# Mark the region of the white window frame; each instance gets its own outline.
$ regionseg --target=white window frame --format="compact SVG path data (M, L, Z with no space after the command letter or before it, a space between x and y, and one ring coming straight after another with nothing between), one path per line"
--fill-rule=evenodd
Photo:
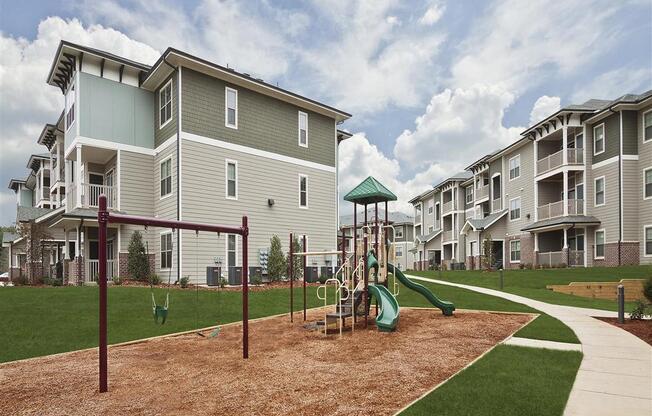
M75 82L72 82L67 91L65 95L65 113L64 117L65 121L65 129L67 133L71 126L75 124L76 116L76 99ZM68 120L71 118L68 116L72 116L72 120ZM72 100L70 99L72 96Z
M598 207L605 206L606 204L606 178L604 175L599 177L594 178L594 187L593 191L594 195L594 207ZM604 181L603 182L603 201L601 204L597 204L597 182L600 180Z
M395 236L393 237L398 238L403 238L403 228L401 227L397 228L396 229Z
M172 156L170 155L164 159L159 162L159 186L161 187L159 190L159 199L161 200L169 197L173 194L172 177L173 177L172 170ZM161 195L163 177L162 179L161 175L161 171L162 165L170 160L170 192L164 195Z
M601 256L597 256L597 234L601 232L603 233L603 245L606 249L606 233L604 228L602 229L598 229L594 231L594 239L593 243L594 249L593 248L594 259L600 260L605 258L604 255L604 249L603 251L603 255Z
M224 263L226 266L226 272L228 277L229 267L238 267L239 260L240 258L238 254L239 250L238 251L239 245L239 235L235 234L225 233L225 254ZM229 236L234 236L235 242L235 264L231 265L228 260L229 259L228 255L229 251Z
M225 199L232 200L238 200L239 194L239 172L238 161L230 159L225 159ZM233 164L235 167L235 196L229 196L228 185L229 180L228 175L228 168L229 164Z
M239 116L238 105L238 90L227 86L225 86L225 108L224 112L225 118L225 127L238 130L238 120ZM228 109L229 111L228 102L228 93L231 91L235 93L235 124L229 124L228 119Z
M309 139L308 130L308 124L309 120L308 114L302 111L298 111L298 146L308 148ZM301 117L305 115L305 124L306 140L305 144L301 144Z
M477 241L473 240L472 239L469 243L469 250L471 257L475 257L476 256L475 252L477 248Z
M521 197L517 197L509 200L509 210L508 208L509 220L510 222L515 221L517 221L521 219L522 204ZM518 206L519 212L519 216L516 218L512 219L511 213L512 211L512 201L516 201L514 200L519 200L519 208Z
M173 247L173 240L172 242L173 237L171 237L171 243L170 250L169 250L171 254L169 267L164 268L162 263L163 257L162 242L161 240L164 235L173 235L172 230L165 230L160 232L159 241L159 253L160 259L159 264L161 272L162 271L168 271L172 269L173 263L174 250Z
M606 148L606 131L605 123L600 124L593 127L593 155L596 156L601 154L605 152ZM596 131L598 128L602 128L603 136L602 134L603 138L602 140L603 142L602 149L600 152L596 152L596 137L597 139Z
M474 186L469 186L465 188L465 202L466 204L470 204L474 202Z
M648 224L643 226L643 253L644 257L652 257L652 252L650 253L647 252L647 240L646 242L647 229L652 229L652 224Z
M508 160L508 180L511 181L520 178L521 174L521 164L520 153L519 153ZM518 175L512 178L511 174L512 170L511 165L512 160L515 160L518 159Z
M403 247L401 245L397 245L396 247L395 245L395 256L398 257L403 257Z
M429 200L428 203L428 207L427 205L428 211L428 215L433 215L434 213L434 204L433 200Z
M309 207L309 200L308 202L309 194L309 179L308 175L303 174L299 174L298 177L299 201L299 208L304 209L308 209ZM305 195L306 193L306 202L305 206L301 204L301 182L302 178L305 178L306 186Z
M642 141L643 143L647 143L652 141L652 136L651 138L646 140L645 137L645 117L648 113L652 113L652 109L645 111L642 115Z
M521 263L521 240L519 239L512 239L514 240L510 240L509 249L509 253L510 263L513 264ZM519 255L519 259L517 260L513 260L512 255L515 251L511 248L513 243L517 243L519 244L518 251Z
M647 197L645 193L646 191L646 173L651 170L652 170L652 166L651 166L644 169L643 170L643 176L642 180L643 186L643 200L647 200L652 199L652 195L648 196Z
M173 97L172 78L159 90L158 95L158 105L159 129L161 129L171 122L173 115L173 107L172 109L173 103ZM161 93L169 86L170 88L170 99L169 103L170 107L170 117L166 121L162 123L161 116L161 111L162 107L161 100ZM165 102L165 106L169 105Z

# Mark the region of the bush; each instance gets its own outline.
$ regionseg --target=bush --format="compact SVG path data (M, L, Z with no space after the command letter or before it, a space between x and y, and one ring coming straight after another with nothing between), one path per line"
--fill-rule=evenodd
M113 284L116 285L122 285L123 283L123 279L121 277L117 276L113 276L112 279Z
M649 276L645 281L643 285L643 294L648 301L648 302L652 303L652 276Z
M190 280L189 276L185 276L181 278L179 282L181 288L187 288L189 285L189 280Z
M324 274L322 274L319 278L319 283L321 284L325 284L327 279L329 278Z
M157 285L161 284L161 278L156 274L151 274L149 278L149 283L152 285Z
M282 248L280 239L276 234L270 239L270 248L268 258L268 262L267 267L269 276L271 281L279 281L281 277L285 275L287 270L287 264Z
M292 279L297 280L303 278L303 256L294 256L293 273ZM293 246L293 252L301 252L302 248L301 244L298 238L295 238ZM289 251L287 257L286 264L289 265Z
M633 320L641 320L645 317L643 316L649 315L648 310L647 312L648 306L642 299L638 299L640 300L637 300L634 308L630 313L630 319Z
M149 260L147 255L145 246L142 240L142 235L139 231L135 231L132 235L128 249L128 271L131 277L136 280L142 281L146 279L150 272L149 267Z
M220 288L224 288L226 285L227 279L223 277L219 277L218 280L219 286Z
M17 286L24 286L28 284L28 279L26 276L22 275L12 279L13 284Z
M260 275L256 274L254 275L253 275L251 279L251 283L254 285L261 285L262 283L262 278Z
M62 286L62 281L56 278L49 278L45 277L47 278L43 278L43 282L45 285L54 286Z

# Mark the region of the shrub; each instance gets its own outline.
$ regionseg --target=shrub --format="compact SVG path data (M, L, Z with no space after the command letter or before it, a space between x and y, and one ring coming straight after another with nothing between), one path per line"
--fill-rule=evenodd
M294 256L293 270L293 274L292 279L297 280L303 277L303 256ZM300 243L298 238L295 238L293 246L293 252L302 252L302 247ZM288 253L286 262L289 266L289 251Z
M17 286L24 286L28 284L28 280L27 276L22 275L12 279L13 284Z
M62 286L62 281L56 278L49 278L45 277L47 278L43 278L43 282L45 285L54 286Z
M224 288L226 285L227 279L223 277L219 277L218 280L219 286L220 288Z
M132 278L138 280L142 281L146 279L150 272L149 267L149 260L147 255L145 246L142 240L142 235L139 231L135 231L132 235L128 249L128 271Z
M189 280L190 280L189 276L185 276L181 278L179 282L181 288L187 288L189 285Z
M161 278L156 274L151 274L149 278L149 283L152 285L157 285L161 284Z
M319 283L321 284L325 284L327 279L328 279L327 275L323 274L319 277Z
M275 234L270 241L270 248L268 258L268 262L267 267L269 276L271 281L277 281L281 279L281 277L285 275L287 270L287 264L282 248L280 238Z
M112 279L113 284L116 285L122 285L123 283L123 279L121 277L117 276L113 276Z
M633 320L641 320L645 317L643 316L649 315L648 310L647 312L648 306L642 299L640 299L636 301L634 309L630 312L630 319Z
M645 281L643 285L643 294L648 301L648 302L652 303L652 276L649 276Z
M252 276L251 281L253 285L261 285L262 283L262 277L258 274L256 274Z

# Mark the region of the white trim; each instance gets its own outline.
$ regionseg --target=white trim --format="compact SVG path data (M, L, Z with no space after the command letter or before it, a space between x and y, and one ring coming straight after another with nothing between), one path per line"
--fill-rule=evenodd
M309 199L308 201L309 193L309 179L307 175L303 174L298 174L299 196L299 208L304 209L308 209L309 207ZM306 199L306 205L301 205L301 181L304 177L305 178L306 190L305 189Z
M119 149L117 150L116 163L116 169L117 175L116 173L117 194L117 209L120 210L121 204L121 169L121 150Z
M519 244L519 257L521 257L521 248L520 244L521 242L520 238L516 239L513 239L509 240L509 260L510 264L517 264L521 263L521 260L512 260L512 255L511 257L512 251L511 246L513 242L518 242ZM504 246L503 249L504 251Z
M511 222L517 221L521 219L522 218L521 213L522 209L522 201L520 196L510 199L509 198L508 211L507 209L509 216L508 220ZM511 217L511 213L512 209L511 202L517 200L521 202L519 205L519 217L517 218L512 219Z
M593 259L596 260L602 260L605 258L603 252L603 255L599 257L597 255L597 233L602 232L604 237L603 240L603 246L606 246L607 242L606 237L606 232L604 228L600 229L596 229L594 232L593 247L594 245L593 254Z
M605 152L606 148L606 129L604 121L603 123L597 125L593 127L593 156L596 156L601 154ZM595 133L596 129L600 128L601 126L602 128L602 138L603 142L602 149L600 152L596 152L596 135Z
M643 246L643 257L652 257L652 253L647 254L649 253L646 252L646 231L648 228L652 228L652 224L648 224L643 226L643 236L642 240Z
M622 155L622 159L624 160L633 161L638 161L639 159L639 155Z
M279 161L328 172L332 173L336 173L336 169L335 166L329 166L288 156L240 145L216 139L213 139L189 133L183 132L182 137L183 139L222 148L224 149L236 151L255 156L263 157Z
M72 151L76 148L77 145L86 145L111 150L122 150L146 155L155 156L156 154L154 149L131 145L113 142L105 140L95 139L82 136L77 136L69 146L65 153L65 158L67 159Z
M158 155L168 147L176 142L177 138L177 136L176 131L172 136L167 139L161 144L157 147L154 150L155 155Z
M225 93L225 127L237 130L238 128L238 90L227 86L225 86L224 95ZM235 93L235 124L228 124L228 109L229 111L228 103L228 93L231 91Z
M615 163L618 161L619 157L618 156L614 156L610 158L593 164L592 165L592 170L606 166L610 164Z
M594 196L593 203L594 201L594 207L598 207L605 206L606 204L606 179L605 175L594 178L594 186L593 190ZM597 187L596 185L598 180L602 180L603 182L603 203L599 204L596 203L597 197Z
M652 109L650 109L642 113L641 124L642 122L642 130L641 128L642 136L642 143L647 143L652 142L652 138L646 140L645 137L645 115L649 113L652 113Z
M172 155L170 155L160 161L159 162L159 186L160 186L163 179L161 176L161 168L164 162L170 161L170 192L165 194L166 195L161 195L162 186L159 190L159 200L162 200L167 198L173 195L172 176L173 178L172 171Z
M308 114L305 112L299 110L298 113L298 146L308 148L309 139L308 138ZM305 144L301 144L301 115L305 116L306 125L305 128L306 136L306 140Z
M645 188L646 184L645 179L646 181L646 172L650 170L652 170L652 166L650 166L648 167L643 169L643 176L642 180L643 188L643 200L647 200L652 199L652 195L646 197L645 194L646 189Z
M158 125L159 130L165 127L173 118L173 93L172 80L171 76L167 83L161 88L159 90L157 94L158 108L158 113L157 115L159 119L159 127ZM169 103L170 107L170 116L162 125L161 122L160 114L161 106L161 92L165 90L168 86L170 84L170 99ZM168 103L164 104L167 106Z
M238 200L239 193L238 178L238 161L230 159L225 159L225 199L230 200ZM229 164L235 165L235 196L230 196L228 193L228 168Z
M510 182L521 177L521 164L520 153L508 159L508 182ZM518 158L518 175L513 178L511 178L511 170L512 170L510 165L512 160Z
M226 266L226 276L228 281L228 276L229 268L232 267L238 267L239 260L238 251L238 243L239 237L238 239L239 234L233 234L225 233L225 258L223 264L227 265ZM228 239L232 234L235 238L235 264L233 265L229 264L228 261Z

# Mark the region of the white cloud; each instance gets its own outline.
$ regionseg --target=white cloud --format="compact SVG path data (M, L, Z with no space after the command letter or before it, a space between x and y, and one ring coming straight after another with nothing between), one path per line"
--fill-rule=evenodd
M554 113L560 109L560 97L552 97L545 95L538 98L535 103L530 113L530 125L533 125Z
M417 166L423 166L430 163L441 163L455 161L461 165L472 162L474 158L479 157L506 145L515 140L522 129L518 127L506 128L503 124L504 110L514 102L514 95L496 86L477 85L466 89L446 90L433 96L424 114L417 118L415 130L406 130L398 138L394 147L394 154L400 161Z
M652 70L649 68L620 68L603 73L587 82L582 83L572 95L572 99L574 103L582 103L591 98L600 99L614 99L628 93L639 93L652 89Z
M420 24L429 26L434 24L439 21L443 14L445 10L445 6L439 3L435 3L428 8L424 14L419 20Z

